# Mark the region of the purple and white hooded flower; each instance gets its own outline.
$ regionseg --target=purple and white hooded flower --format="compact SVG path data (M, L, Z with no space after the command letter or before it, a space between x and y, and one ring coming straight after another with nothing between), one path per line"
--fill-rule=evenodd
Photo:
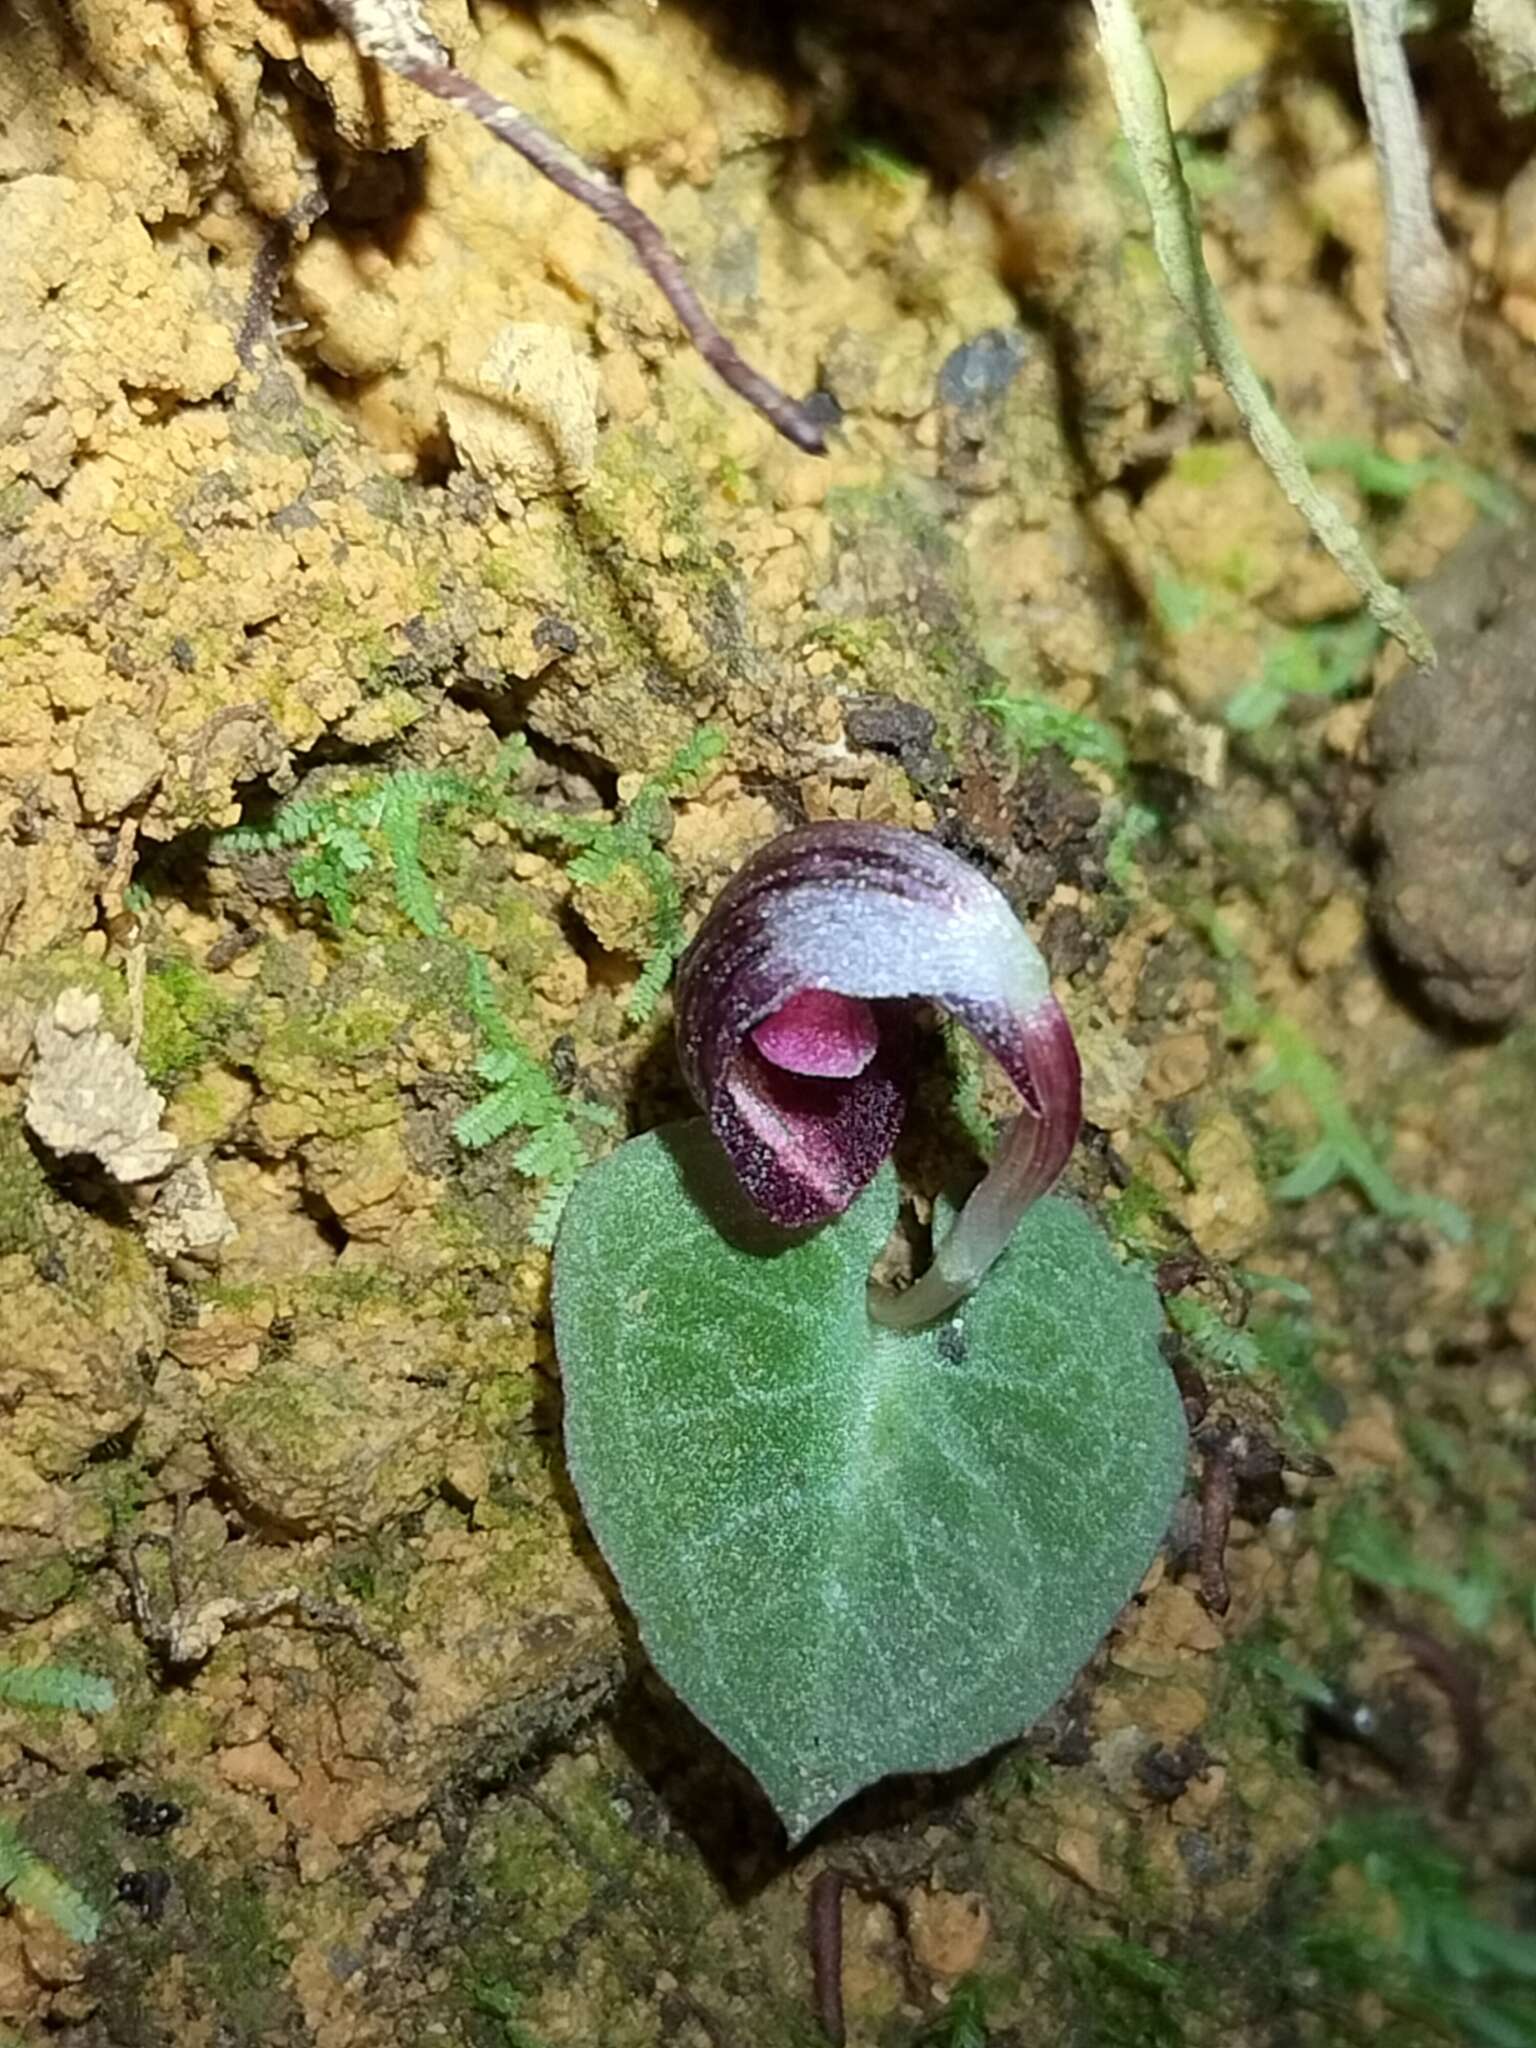
M904 1294L872 1296L872 1312L888 1323L911 1326L930 1321L972 1289L1002 1249L1019 1217L1061 1175L1081 1121L1079 1061L1068 1022L1050 991L1045 962L998 888L959 858L922 834L886 825L830 822L788 832L750 857L723 891L679 964L676 1030L683 1070L750 1199L772 1220L791 1228L840 1214L874 1176L898 1135L910 1086L908 1013L916 1000L935 1001L958 1019L1007 1071L1025 1104L990 1170L943 1242L928 1273Z

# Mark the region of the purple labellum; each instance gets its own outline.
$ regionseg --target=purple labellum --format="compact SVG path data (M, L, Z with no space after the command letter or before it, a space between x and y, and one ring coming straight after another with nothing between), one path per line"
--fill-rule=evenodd
M1050 991L1045 963L1002 894L979 873L929 838L891 826L830 822L789 832L754 854L727 885L679 965L676 1026L683 1069L751 1200L775 1222L797 1228L840 1214L873 1176L896 1142L909 1091L908 1012L917 1000L936 1001L956 1016L1004 1067L1025 1105L990 1171L941 1245L928 1273L903 1295L871 1294L872 1314L892 1325L914 1326L935 1318L975 1286L1030 1203L1054 1184L1070 1154L1080 1125L1080 1073L1070 1027Z
M873 1009L863 1000L820 989L806 989L790 997L786 1003L752 1030L752 1044L773 1065L799 1075L850 1079L864 1072L877 1050L879 1035Z

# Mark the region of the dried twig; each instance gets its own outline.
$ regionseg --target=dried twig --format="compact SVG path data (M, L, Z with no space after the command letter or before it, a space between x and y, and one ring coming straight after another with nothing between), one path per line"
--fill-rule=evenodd
M1415 388L1432 424L1453 437L1463 423L1466 375L1460 328L1468 299L1463 280L1441 234L1432 199L1430 167L1402 38L1402 0L1347 0L1357 73L1381 180L1387 240L1388 336L1397 372Z
M286 1618L292 1626L345 1634L373 1655L396 1666L403 1681L414 1688L415 1681L404 1667L401 1647L376 1635L350 1609L322 1600L296 1584L287 1584L244 1597L221 1595L202 1597L184 1584L181 1571L185 1497L176 1496L174 1532L169 1538L153 1531L132 1538L124 1531L113 1541L113 1562L126 1587L129 1612L140 1637L168 1675L183 1676L203 1665L231 1627L253 1626ZM166 1552L172 1604L169 1614L158 1613L138 1562L140 1547L152 1544Z
M259 344L272 332L274 307L296 235L307 229L325 213L328 202L323 187L317 185L285 214L269 223L253 265L244 312L235 343L238 359L247 370L253 368Z
M747 362L710 317L686 275L678 255L655 222L632 202L616 182L590 167L524 113L457 70L427 26L415 0L325 0L330 12L365 55L447 104L468 113L554 185L597 215L629 241L636 257L672 307L690 341L718 376L792 443L809 454L825 452L824 430L806 405L792 398Z
M1203 1432L1198 1442L1204 1459L1200 1504L1200 1540L1199 1573L1201 1601L1212 1615L1225 1615L1230 1605L1230 1590L1226 1569L1226 1547L1236 1502L1238 1437L1231 1429L1219 1426Z
M815 1877L809 1894L808 1919L808 1942L812 1966L814 2009L819 2026L833 2048L842 2048L846 2038L842 1986L843 1952L842 1907L846 1877L838 1870L824 1870Z
M1155 249L1170 290L1222 380L1254 448L1311 531L1361 593L1372 616L1420 665L1433 666L1434 648L1400 591L1383 577L1354 527L1308 472L1302 454L1245 354L1205 263L1195 211L1177 154L1163 83L1132 0L1093 0L1105 65L1121 125L1150 209Z

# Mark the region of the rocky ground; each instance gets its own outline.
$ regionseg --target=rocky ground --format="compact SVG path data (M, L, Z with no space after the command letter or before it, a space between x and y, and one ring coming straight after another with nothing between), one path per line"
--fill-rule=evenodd
M1328 10L1148 5L1220 286L1284 413L1393 576L1422 584L1443 667L1405 678L1253 456L1167 300L1082 12L1042 6L1023 32L979 5L791 9L759 37L731 11L671 3L431 10L462 62L613 169L674 237L721 322L789 387L835 400L831 454L800 455L716 385L620 242L467 122L365 69L319 14L240 1L40 0L0 26L0 352L0 1668L46 1662L110 1680L110 1709L0 1703L0 2036L77 2043L753 2048L818 2041L807 1902L841 1886L843 2024L853 2045L1530 2040L1536 1810L1532 1352L1536 1342L1534 699L1524 653L1536 367L1535 131L1451 33L1422 51L1440 204L1473 281L1471 420L1454 451L1417 422L1383 345L1384 262L1373 162ZM740 857L785 823L837 815L932 829L1000 878L1041 939L1086 1053L1088 1133L1071 1176L1130 1254L1158 1262L1194 1443L1188 1496L1163 1557L1049 1724L959 1779L880 1788L790 1857L754 1788L649 1677L562 1475L545 1242L581 1160L682 1106L661 985L673 951ZM19 1841L71 1890L8 1879Z

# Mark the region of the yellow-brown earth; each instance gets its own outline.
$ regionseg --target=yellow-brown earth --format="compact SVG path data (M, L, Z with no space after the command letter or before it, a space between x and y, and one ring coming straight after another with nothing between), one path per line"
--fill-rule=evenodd
M98 2043L492 2043L594 2048L814 2042L805 1910L818 1872L843 1871L847 2038L851 2044L1458 2039L1470 1978L1401 1964L1405 1904L1345 1829L1391 1805L1460 1862L1478 1925L1527 1915L1536 1812L1532 1357L1536 1336L1534 1026L1471 1041L1422 1016L1372 945L1360 853L1373 796L1369 719L1397 664L1382 654L1347 695L1294 696L1251 735L1226 716L1244 684L1317 670L1315 628L1355 600L1266 477L1166 298L1083 11L1044 6L1022 27L975 6L788 8L771 32L680 1L430 11L461 63L612 169L669 230L722 324L791 390L829 392L842 417L827 458L800 455L716 385L621 242L468 123L367 69L320 14L241 0L37 0L0 24L0 1223L0 1667L50 1660L111 1679L104 1715L0 1706L0 1820L105 1916L91 1947L22 1899L0 1908L0 2038ZM690 927L741 855L797 817L862 816L942 829L995 867L1041 937L1086 1052L1090 1133L1074 1177L1126 1245L1165 1260L1197 1431L1187 1514L1092 1667L1045 1727L962 1779L879 1790L791 1859L751 1787L649 1677L563 1478L548 1310L547 1188L513 1164L530 1123L475 1151L454 1142L486 1043L465 987L471 953L522 1048L551 1078L545 1123L569 1149L612 1142L561 1105L590 1102L633 1130L682 1105L664 1002L640 1025L625 1004L657 935L653 868L631 857L594 882L536 815L616 816L704 725L725 748L678 789L662 854ZM1415 583L1535 488L1531 127L1495 6L1423 50L1438 199L1472 278L1473 416L1454 459L1416 419L1383 346L1384 259L1373 162L1330 10L1166 1L1146 8L1206 213L1208 257L1252 357L1391 575ZM316 850L220 841L296 793L336 827L359 790L450 776L417 812L432 917L397 892L377 829L340 902L294 866ZM42 1146L22 1120L50 1028L110 1062L121 1047L160 1095L108 1159ZM1275 1189L1342 1100L1391 1180L1282 1201ZM1239 1466L1221 1613L1197 1506L1223 1456ZM1072 715L1041 754L981 702L1010 691ZM179 1180L119 1170L165 1132ZM1413 1210L1415 1192L1464 1209L1464 1244ZM1277 1049L1293 1085L1254 1091Z

